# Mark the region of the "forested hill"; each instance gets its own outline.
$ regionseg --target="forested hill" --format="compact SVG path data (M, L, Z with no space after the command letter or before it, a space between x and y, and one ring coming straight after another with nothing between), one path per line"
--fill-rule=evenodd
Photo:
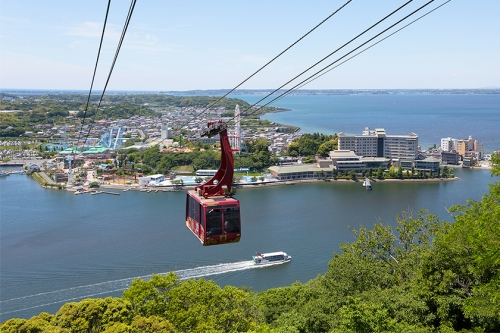
M251 105L241 99L229 98L224 98L219 101L220 97L216 96L179 96L160 94L108 94L103 97L101 105L103 108L110 105L131 106L141 106L147 109L154 107L190 107L205 108L209 106L216 108L223 108L229 111L233 111L238 104L244 116L246 110L249 112ZM0 110L41 111L49 112L77 110L84 111L88 96L87 94L56 94L34 95L17 95L4 93L0 93ZM100 95L92 95L90 99L90 110L96 105L100 98ZM265 107L256 114L261 114L267 112L273 112L277 109L273 107ZM128 114L122 114L123 118ZM128 116L134 115L133 113Z
M161 115L157 111L174 107L180 108L185 107L198 108L203 111L208 106L224 109L223 116L233 117L236 105L239 105L243 117L258 117L263 114L278 111L273 107L265 107L257 111L246 102L239 99L224 98L218 102L220 97L206 96L175 96L160 94L132 94L128 95L118 94L105 95L98 112L97 104L101 95L92 95L87 108L87 94L69 94L19 95L0 93L0 110L17 111L22 112L0 112L0 137L17 137L27 131L34 131L34 126L49 124L64 124L71 111L78 111L76 117L94 120L107 119L111 120L120 119L126 119L136 115L153 117Z
M334 253L326 273L304 284L298 282L286 287L276 288L257 293L231 286L220 288L215 282L203 279L180 281L173 272L165 276L155 275L148 281L136 279L120 298L88 299L63 305L56 314L42 313L29 319L10 319L0 325L0 332L252 332L256 333L271 332L335 332L500 332L500 182L491 184L489 193L483 196L481 201L471 201L450 209L454 223L443 221L425 211L414 214L406 212L397 217L396 228L380 223L369 229L363 228L353 231L357 238L355 242L342 244L340 253ZM493 154L492 176L500 177L500 154Z

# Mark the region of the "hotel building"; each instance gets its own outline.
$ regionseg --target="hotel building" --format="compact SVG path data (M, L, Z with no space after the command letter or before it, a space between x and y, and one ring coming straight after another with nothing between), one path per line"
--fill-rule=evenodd
M338 133L338 149L354 151L355 155L366 157L382 157L395 160L399 160L402 162L413 162L418 154L418 136L414 132L407 135L387 135L383 128L377 128L371 131L369 127L366 127L362 134L349 136L342 133Z

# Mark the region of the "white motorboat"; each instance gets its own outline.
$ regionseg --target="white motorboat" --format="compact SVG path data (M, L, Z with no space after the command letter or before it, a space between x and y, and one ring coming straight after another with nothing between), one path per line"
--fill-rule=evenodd
M372 189L370 180L367 178L366 177L363 183L363 186L367 189L365 190L370 190Z
M253 259L254 263L259 265L272 264L283 263L291 261L292 257L286 254L285 252L279 251L280 252L276 252L266 253L262 254L258 252L255 253L258 255L254 256L253 255Z

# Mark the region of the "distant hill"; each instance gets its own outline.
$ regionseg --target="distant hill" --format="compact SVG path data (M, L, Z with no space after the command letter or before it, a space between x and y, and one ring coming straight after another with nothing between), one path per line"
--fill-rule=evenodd
M496 86L473 89L310 89L301 89L291 92L290 95L342 95L365 94L434 94L438 95L447 94L500 94L500 87ZM105 95L139 95L154 94L178 96L223 96L231 89L213 89L211 90L166 91L116 91L108 90ZM80 90L65 90L49 89L45 90L39 89L0 89L0 93L19 95L44 95L48 94L52 95L65 94L88 94L88 91ZM226 97L230 98L233 95L267 95L274 91L274 89L243 89L236 90ZM282 89L274 93L273 96L277 96L287 91ZM92 95L98 95L102 92L94 91Z

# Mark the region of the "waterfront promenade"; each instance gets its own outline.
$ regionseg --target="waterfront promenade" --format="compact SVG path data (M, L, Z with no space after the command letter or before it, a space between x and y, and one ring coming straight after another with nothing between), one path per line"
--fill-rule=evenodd
M13 159L6 162L0 161L0 167L23 167L32 164L36 164L41 165L44 161L48 161L49 160L31 159Z
M243 188L252 188L285 185L291 185L301 183L332 182L344 182L361 183L361 178L355 180L345 179L326 179L309 178L311 179L287 180L259 181L248 183L240 183L234 184L234 189ZM139 191L148 193L153 192L162 192L182 189L183 190L193 189L196 185L183 185L161 186L156 186L142 187L137 184L129 185L124 183L114 182L106 182L98 186L102 189L108 189L124 191L126 190ZM453 178L404 179L371 179L373 183L384 182L399 182L403 183L414 182L438 182L459 180L461 178L455 177ZM32 164L36 164L40 165L47 160L27 159L17 159L6 162L0 162L0 167L23 167ZM481 164L472 168L474 170L487 170L491 169L491 163L488 161L481 161ZM40 176L49 184L57 184L44 172L39 172ZM65 189L69 191L76 191L77 188L89 189L88 186L77 185L79 186L66 186ZM456 166L448 165L448 167L461 168L461 165Z

